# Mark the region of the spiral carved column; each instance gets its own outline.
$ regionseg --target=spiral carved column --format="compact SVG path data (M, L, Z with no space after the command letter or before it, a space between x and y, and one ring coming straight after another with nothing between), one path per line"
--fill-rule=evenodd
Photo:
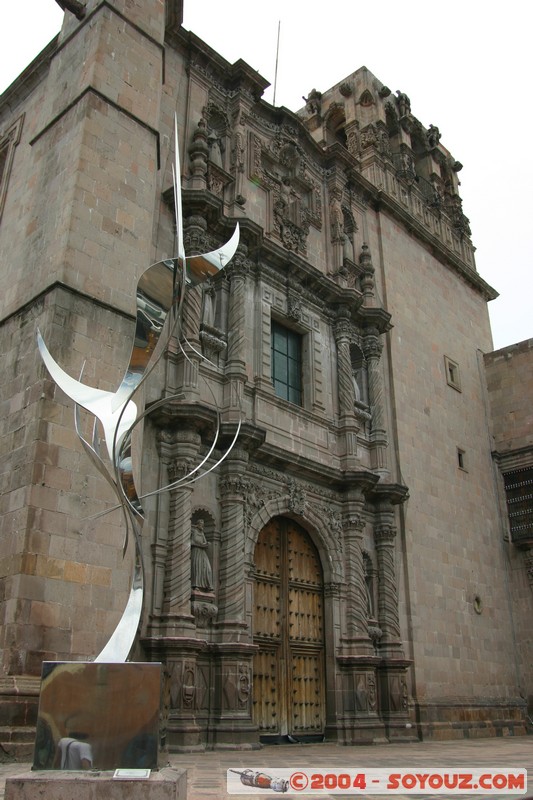
M395 550L396 526L390 521L378 521L374 527L374 537L377 554L378 566L378 612L379 626L382 631L380 649L385 654L396 654L403 655L399 618L395 563Z
M378 564L378 609L379 627L383 631L378 649L383 659L379 667L381 713L389 739L416 739L415 730L411 727L407 673L411 661L405 658L401 640L395 562L395 551L396 529L394 522L392 508L386 507L380 511L374 528L374 535Z
M242 454L235 448L220 480L221 532L219 586L219 613L217 626L221 628L242 631L245 627L245 582L244 565L245 535L244 510L246 483L244 472L247 459L237 466L236 459Z
M195 628L190 606L191 586L190 570L191 558L191 498L193 489L189 486L170 490L167 553L164 586L163 617L167 635L179 635L190 634ZM199 434L193 431L182 430L175 433L175 455L168 467L170 481L175 481L187 474L197 461L201 438Z
M337 350L337 374L339 405L340 431L344 438L344 454L343 469L357 468L357 434L359 429L354 412L354 402L355 398L350 350L350 338L352 327L348 318L348 310L341 308L338 314L338 318L334 328L334 332Z
M368 633L366 606L366 597L363 552L363 532L365 525L365 520L360 510L348 513L344 523L344 537L346 561L346 580L347 584L346 605L346 642L350 651L359 654L374 655L374 649Z
M362 495L348 499L348 510L344 520L344 540L346 595L346 635L343 639L342 655L337 658L340 668L343 708L341 734L344 744L369 743L384 737L383 724L379 716L377 684L377 666L380 660L376 654L368 632L367 609L363 553L363 534L365 523L363 513L364 499Z
M383 346L378 329L368 328L363 341L363 351L367 361L369 397L372 414L371 438L372 458L372 467L385 477L389 474L386 451L388 443L385 421L385 399L384 384L380 366L380 360Z
M200 351L200 328L202 308L202 291L200 286L188 288L184 298L182 329L183 338L189 342L194 350L185 345L188 358L183 358L181 362L182 366L182 382L183 388L188 394L188 399L192 400L196 398L199 392L199 358L194 351ZM195 255L210 250L206 232L207 224L204 218L200 216L191 216L186 221L184 227L184 243L188 254Z
M245 245L240 245L231 263L226 269L230 284L230 289L228 309L228 345L226 374L230 380L227 389L230 395L226 397L225 407L229 407L229 419L240 419L243 393L246 376L246 280L250 270L250 264L246 257L246 249Z

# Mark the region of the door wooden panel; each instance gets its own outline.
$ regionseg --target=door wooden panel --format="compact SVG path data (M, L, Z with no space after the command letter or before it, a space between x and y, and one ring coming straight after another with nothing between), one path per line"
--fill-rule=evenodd
M324 680L323 580L319 556L307 533L293 521L285 518L275 518L260 533L255 552L254 614L253 618L254 642L259 648L254 658L253 695L254 719L263 735L285 735L304 736L320 734L324 729L325 701Z

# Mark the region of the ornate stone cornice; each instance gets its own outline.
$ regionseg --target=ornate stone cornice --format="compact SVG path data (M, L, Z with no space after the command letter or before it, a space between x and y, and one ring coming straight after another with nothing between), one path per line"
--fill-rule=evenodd
M391 483L383 483L379 482L371 488L367 495L367 499L371 502L379 505L383 507L397 505L403 503L408 499L409 495L408 487L401 484Z
M167 433L166 438L167 443L178 440L184 429L192 431L196 434L212 434L216 430L217 414L214 409L198 404L184 403L177 399L170 398L161 405L154 403L154 410L150 415L150 419L157 427L166 429Z

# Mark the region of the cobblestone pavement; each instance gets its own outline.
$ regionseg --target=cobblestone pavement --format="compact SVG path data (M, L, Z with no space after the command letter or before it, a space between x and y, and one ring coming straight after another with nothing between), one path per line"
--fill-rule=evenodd
M332 800L343 796L352 800L356 796L348 792L342 795L276 794L267 791L244 795L228 795L226 791L226 769L231 768L241 769L254 768L275 776L276 769L283 768L306 771L331 767L352 769L391 768L459 768L464 771L480 768L526 768L528 775L528 788L526 796L513 793L491 795L494 800L509 798L533 800L533 736L504 738L353 747L343 747L332 744L297 744L264 747L260 750L225 751L185 754L171 754L168 764L187 770L188 800L210 800L249 797L320 797ZM0 768L0 798L4 798L5 778L29 771L29 763L1 763ZM425 795L403 794L388 794L394 800L409 798L423 799ZM476 794L456 794L449 797L473 800L489 796ZM369 799L375 795L363 795Z

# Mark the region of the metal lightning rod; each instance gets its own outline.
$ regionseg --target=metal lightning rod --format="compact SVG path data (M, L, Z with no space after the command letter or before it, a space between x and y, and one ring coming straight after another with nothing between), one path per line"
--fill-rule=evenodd
M277 45L276 52L275 73L274 84L273 103L274 107L276 104L276 91L277 85L278 63L279 54L280 32L280 26L281 22L278 20L278 26Z

